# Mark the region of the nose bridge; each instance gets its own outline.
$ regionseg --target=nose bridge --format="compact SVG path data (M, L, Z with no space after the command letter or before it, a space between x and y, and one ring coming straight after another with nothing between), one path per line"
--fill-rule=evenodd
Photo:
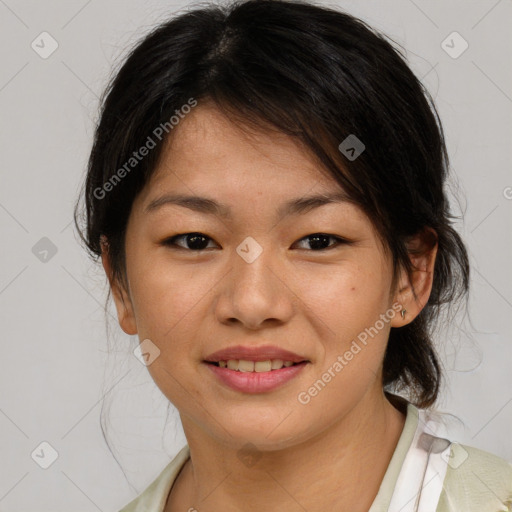
M232 272L230 272L229 283L220 298L218 313L225 320L235 318L248 326L256 327L267 319L277 319L285 322L292 314L293 306L287 288L278 277L276 265L279 265L271 248L265 247L252 237L248 236L236 248L231 259Z
M273 264L275 267L275 257L269 244L262 241L262 236L260 239L261 244L253 237L247 236L236 248L233 258L234 279L241 287L245 286L254 287L254 293L266 293L276 288L274 285L270 290L266 290L267 285L275 279L275 273L271 269Z

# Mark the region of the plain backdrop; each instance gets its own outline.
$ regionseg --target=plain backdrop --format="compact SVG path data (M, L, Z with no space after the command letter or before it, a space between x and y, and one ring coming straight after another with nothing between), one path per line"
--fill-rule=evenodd
M0 510L13 512L116 511L146 487L186 442L176 413L150 379L148 371L131 353L138 341L119 329L112 305L108 308L111 348L107 344L106 320L103 308L107 291L101 267L93 263L79 244L72 222L72 211L85 170L100 96L112 71L133 44L153 26L189 3L152 0L101 1L97 0L49 1L0 0L1 65L0 70L0 223L2 234L0 261L0 307L2 334L2 356L0 360ZM328 2L362 18L406 48L409 63L435 98L445 129L459 200L453 200L452 210L462 218L455 224L468 246L472 268L469 314L473 324L454 322L436 338L447 378L437 409L451 413L462 422L456 439L512 460L512 371L512 267L512 182L510 146L512 138L512 69L510 65L512 8L511 0L394 0L348 1ZM106 446L100 425L101 406L108 408L108 436L117 461ZM45 59L40 53L51 50L52 44L59 47ZM55 458L47 469L40 467Z

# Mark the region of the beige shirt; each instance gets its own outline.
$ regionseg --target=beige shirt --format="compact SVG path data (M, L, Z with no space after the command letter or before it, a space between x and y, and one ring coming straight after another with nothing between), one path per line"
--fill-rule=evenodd
M512 464L503 459L488 452L454 442L451 446L450 459L455 460L463 460L463 463L448 465L443 481L442 488L435 511L430 509L424 512L512 512ZM412 501L419 489L398 489L397 485L402 467L411 448L413 439L419 426L419 409L408 402L404 427L375 499L369 512L400 512L389 508L394 494L401 492L410 493ZM163 512L172 486L178 474L191 454L187 443L151 484L136 498L125 506L120 512ZM427 487L429 482L425 482L422 486Z

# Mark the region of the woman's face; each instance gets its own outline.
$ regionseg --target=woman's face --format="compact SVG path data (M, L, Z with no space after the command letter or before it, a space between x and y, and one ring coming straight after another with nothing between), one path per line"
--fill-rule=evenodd
M150 355L148 370L160 389L179 411L185 426L190 423L227 446L238 447L250 442L262 449L284 448L311 438L342 418L361 402L382 398L381 367L390 327L401 323L391 288L393 268L366 215L353 203L338 201L287 210L289 204L313 196L344 192L333 179L320 172L315 160L289 138L271 133L246 136L211 106L199 105L175 127L154 176L133 204L126 235L126 260L129 289L123 301L114 293L121 326L129 334L137 333ZM271 387L268 374L238 372L246 387L232 387L216 374L235 370L213 368L204 360L215 351L239 345L256 348L269 345L295 353L305 362L291 378ZM216 212L197 200L188 207L168 201L149 206L167 195L197 196L222 205ZM166 239L189 233L201 233L204 238L181 237L166 245ZM291 373L289 368L269 372ZM337 236L349 242L337 243ZM310 237L318 233L330 236Z

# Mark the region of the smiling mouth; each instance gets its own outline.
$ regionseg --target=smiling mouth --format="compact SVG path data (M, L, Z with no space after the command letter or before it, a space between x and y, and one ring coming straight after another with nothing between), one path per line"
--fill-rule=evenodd
M229 370L241 372L253 372L257 373L275 371L284 368L292 366L300 365L304 363L309 363L306 360L299 362L286 361L278 359L271 359L259 361L252 361L240 359L241 360L229 359L231 360L211 361L203 361L211 365L212 365Z

